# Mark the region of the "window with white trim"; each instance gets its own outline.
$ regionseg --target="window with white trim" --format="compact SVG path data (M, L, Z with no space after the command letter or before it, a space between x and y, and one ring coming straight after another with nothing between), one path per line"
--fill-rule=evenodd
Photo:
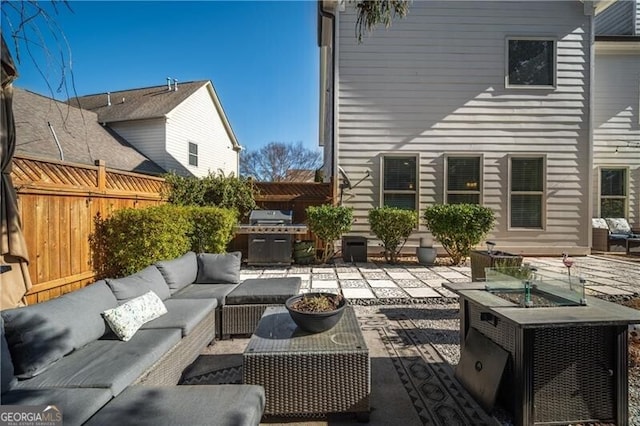
M482 173L481 156L446 156L446 179L445 202L449 204L458 204L462 203L481 204L481 194L482 184L481 179Z
M627 183L627 178L628 174L626 168L600 168L600 217L623 218L627 217L628 196Z
M418 185L417 178L418 175L417 170L418 163L417 156L406 156L388 155L382 157L381 165L382 169L381 175L383 180L382 184L381 205L396 207L413 210L417 210L417 189Z
M509 38L507 41L506 86L510 88L516 87L535 88L553 88L556 84L556 41L551 39L531 38Z
M190 142L188 144L188 162L190 166L194 166L197 167L198 165L198 145L194 143Z
M544 225L543 221L544 217L545 163L544 157L510 157L510 228L542 229Z

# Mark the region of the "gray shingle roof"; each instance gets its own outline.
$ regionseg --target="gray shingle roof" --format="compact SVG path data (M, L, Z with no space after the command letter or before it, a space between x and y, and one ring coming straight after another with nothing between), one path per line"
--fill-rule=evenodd
M16 153L20 153L43 158L60 160L60 155L48 123L50 122L61 145L65 161L70 162L92 165L99 159L105 161L107 167L115 169L156 175L164 173L163 169L150 160L113 132L99 124L96 113L80 109L41 95L16 87L14 91L13 108L16 126Z
M109 107L107 92L103 93L78 97L69 100L69 104L97 113L99 122L104 123L162 117L184 101L197 90L208 83L207 80L182 83L178 82L178 91L168 90L167 85L158 86L128 90L110 92L111 103Z

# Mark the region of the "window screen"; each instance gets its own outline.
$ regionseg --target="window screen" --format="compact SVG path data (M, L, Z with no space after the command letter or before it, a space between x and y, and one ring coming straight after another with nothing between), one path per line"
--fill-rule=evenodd
M600 217L627 218L627 169L607 169L603 168L600 172Z
M416 156L406 157L387 156L383 158L383 184L382 205L415 210L417 205L416 199L417 197L417 160Z
M544 180L544 162L543 158L531 158L511 158L511 177L510 209L511 227L520 228L531 228L540 229L543 225L543 202Z
M463 203L467 203L480 204L481 180L481 157L447 157L447 180L446 202L450 204Z

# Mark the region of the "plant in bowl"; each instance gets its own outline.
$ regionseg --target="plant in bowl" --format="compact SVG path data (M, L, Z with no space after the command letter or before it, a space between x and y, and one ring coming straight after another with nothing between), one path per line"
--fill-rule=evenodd
M285 305L291 317L298 327L308 332L315 333L326 331L334 327L341 318L346 304L346 300L342 295L330 293L307 293L302 295L293 296L286 301Z

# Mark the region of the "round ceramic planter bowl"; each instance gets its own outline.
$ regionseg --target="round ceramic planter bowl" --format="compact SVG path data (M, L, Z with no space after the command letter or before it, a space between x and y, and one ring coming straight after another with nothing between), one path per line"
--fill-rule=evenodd
M334 311L322 312L306 312L295 310L290 306L303 297L310 297L322 295L331 295L331 293L305 293L307 294L294 296L289 299L284 303L291 317L298 327L310 333L317 333L329 330L337 324L341 318L346 306L346 301L344 297L342 298L338 308Z

